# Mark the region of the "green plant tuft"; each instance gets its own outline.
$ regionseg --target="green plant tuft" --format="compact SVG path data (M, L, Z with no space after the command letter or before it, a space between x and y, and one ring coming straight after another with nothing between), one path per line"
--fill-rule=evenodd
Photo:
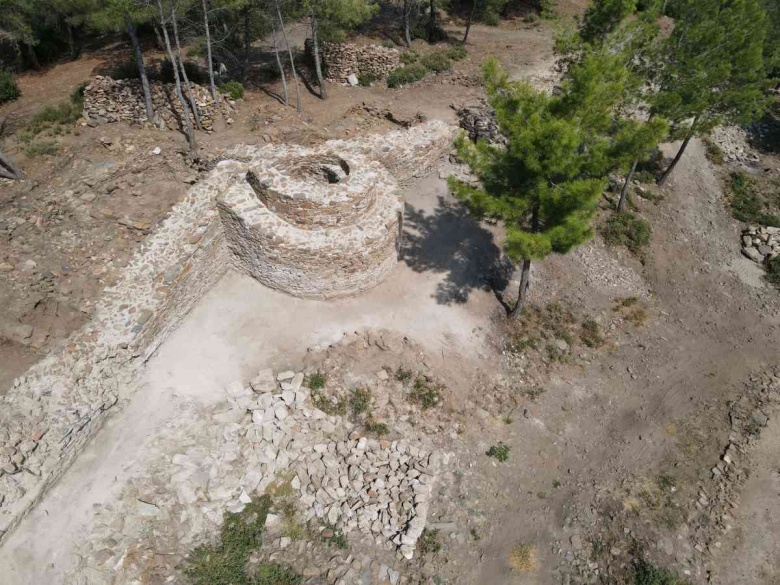
M372 399L371 391L369 389L357 388L351 391L349 402L349 407L353 417L367 412L370 406Z
M423 531L417 543L418 550L423 554L434 554L439 552L442 547L439 536L439 531L436 529L427 529L426 527Z
M423 65L415 63L410 65L404 66L391 71L387 78L387 85L391 88L397 88L421 80L426 74L427 70Z
M748 223L754 223L767 226L780 227L780 216L764 212L763 208L763 204L759 196L757 186L755 180L744 173L740 172L731 173L731 180L730 184L732 195L731 207L733 216L739 220Z
M373 83L379 79L379 77L372 73L361 73L358 77L358 84L362 87L370 87Z
M581 327L580 338L587 347L593 348L601 346L604 342L604 338L601 334L599 325L594 319L588 319L582 323Z
M319 371L318 372L308 375L305 380L305 385L311 390L319 390L325 387L327 380L327 376Z
M401 53L400 58L402 64L407 65L417 62L420 56L418 52L415 49L411 49Z
M638 560L634 566L634 585L688 585L688 581L684 580L673 573L665 569L657 567L644 560Z
M606 243L612 246L622 245L626 247L634 254L641 256L643 252L643 248L649 243L652 232L650 225L647 221L630 212L613 213L601 229L601 233Z
M225 93L233 100L242 99L244 96L244 87L240 82L233 80L220 84L219 88L220 92Z
M453 66L451 61L444 52L433 52L425 55L421 58L420 62L427 70L438 73L450 70Z
M445 55L450 59L454 61L458 61L463 59L467 57L468 53L467 49L462 45L454 45L445 51Z
M509 457L510 446L507 445L500 441L497 445L492 445L486 453L487 456L492 457L496 459L500 462L506 462Z
M409 396L409 401L422 407L423 411L435 406L440 403L442 387L434 383L424 376L418 376L415 381L413 388Z

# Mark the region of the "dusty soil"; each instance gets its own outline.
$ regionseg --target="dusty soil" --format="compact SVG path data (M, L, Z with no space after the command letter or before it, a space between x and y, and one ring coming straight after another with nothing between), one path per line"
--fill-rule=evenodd
M702 143L694 141L666 187L651 198L633 197L637 209L654 227L644 264L625 250L607 248L599 237L566 257L553 257L534 266L533 302L542 316L554 311L556 319L540 319L524 330L506 325L500 304L487 287L490 262L499 256L500 230L474 222L450 197L443 180L452 168L448 164L407 192L408 246L404 262L382 286L362 297L325 304L289 299L243 277L228 275L204 300L150 362L144 384L131 401L0 550L0 567L13 583L54 582L70 568L72 547L90 536L93 506L110 504L112 496L144 466L144 444L187 403L206 404L230 381L251 377L260 367L318 367L323 355L306 350L360 327L382 327L410 337L428 353L427 366L447 383L441 419L429 439L452 457L439 485L428 522L439 527L442 549L403 567L424 582L473 583L632 583L637 558L672 570L694 583L778 583L777 542L777 421L768 405L761 412L767 417L744 459L743 476L726 490L734 503L724 532L720 513L700 503L702 489L711 497L714 469L734 433L734 404L765 376L772 376L780 354L780 308L777 291L762 282L760 270L739 255L740 224L731 217L722 188L725 173L708 162ZM2 219L19 218L0 251L0 262L14 267L0 275L0 297L8 308L1 318L7 340L0 348L0 382L6 382L89 318L89 303L108 284L141 240L198 175L182 154L181 136L115 126L75 131L61 140L62 153L41 166L10 149L30 175L20 186L2 186ZM455 120L451 105L474 102L483 94L475 80L483 56L496 53L515 75L543 73L551 64L551 26L516 22L494 29L476 26L470 36L470 56L453 71L404 89L331 87L328 103L304 91L302 119L268 95L249 91L234 125L202 139L207 156L216 157L222 148L244 141L317 141L391 127L362 106L389 107L403 117L420 111L428 117ZM358 376L415 356L356 352L338 356L339 367ZM510 569L510 554L522 544L535 558L520 571ZM582 322L595 320L605 340L590 347L583 340ZM64 98L70 91L62 65L48 73ZM485 455L500 441L510 447L506 463ZM73 71L85 72L95 58L90 55ZM762 166L778 169L777 159L764 155Z

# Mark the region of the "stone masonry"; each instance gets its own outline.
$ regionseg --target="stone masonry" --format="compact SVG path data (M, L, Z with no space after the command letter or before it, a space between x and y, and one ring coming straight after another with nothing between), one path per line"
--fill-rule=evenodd
M400 53L397 49L384 47L379 45L359 45L352 43L322 43L321 50L322 59L326 67L328 79L339 82L344 82L351 75L371 74L378 78L386 76L392 70L401 66ZM312 55L311 40L307 38L305 48L307 54Z
M106 420L107 414L131 398L136 371L204 294L222 277L230 265L225 236L215 200L218 194L230 193L233 183L240 185L244 195L257 197L245 178L248 171L262 169L262 161L273 152L264 147L244 146L231 149L221 163L195 185L158 228L141 245L116 285L105 290L96 307L93 320L71 337L63 349L46 357L16 380L7 395L0 397L0 542L73 461ZM392 205L374 203L374 208L398 210L398 198L385 169L400 186L431 171L450 148L457 129L435 120L404 131L363 137L350 141L330 141L322 148L348 161L355 160L367 180L370 173L376 173L376 198L390 197ZM316 228L330 220L327 213L312 212L298 220ZM372 200L366 183L361 183L361 205ZM295 228L300 233L314 234L318 230ZM363 218L356 210L349 220ZM388 194L382 181L387 181ZM349 196L342 203L348 206Z
M217 201L229 247L233 253L236 267L268 286L305 298L332 298L362 292L378 284L396 264L403 209L398 184L381 164L356 153L344 159L327 147L316 149L288 146L270 146L263 151L262 161L250 167L245 180L234 183Z

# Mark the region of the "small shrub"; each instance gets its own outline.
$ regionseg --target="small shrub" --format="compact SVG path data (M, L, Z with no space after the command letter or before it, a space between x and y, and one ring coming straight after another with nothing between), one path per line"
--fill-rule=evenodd
M601 229L602 236L607 244L613 246L618 245L622 245L628 248L634 254L641 255L644 248L649 242L652 231L649 223L631 212L613 213Z
M464 59L468 54L467 49L462 45L454 45L445 51L445 55L450 59L454 61L458 61Z
M439 537L439 532L436 528L432 530L425 528L417 542L418 550L423 554L434 554L439 552L442 546Z
M237 81L233 80L223 83L219 87L220 92L227 94L231 99L236 100L244 98L244 88L242 84Z
M401 63L405 65L409 65L413 63L417 62L420 56L416 50L411 49L401 53L400 58Z
M480 19L485 25L495 27L499 26L500 22L500 14L496 10L492 9L490 10L485 10Z
M22 152L29 157L34 157L52 155L56 155L58 152L58 146L56 142L49 140L41 140L39 141L33 141L26 144L21 147Z
M731 174L731 183L732 201L731 203L732 213L735 218L746 223L756 223L768 226L780 227L780 216L764 212L762 202L758 195L755 180L744 173L740 172L736 172Z
M270 497L266 495L248 504L240 514L227 513L221 532L220 544L201 546L195 549L186 561L185 573L195 585L239 585L251 583L245 572L246 563L251 552L261 545L267 516L271 503ZM274 583L272 580L265 583Z
M14 76L11 72L0 68L0 104L16 100L21 94Z
M320 390L325 387L327 380L327 376L319 371L318 372L308 375L305 380L305 385L311 390Z
M332 525L328 524L321 534L324 541L329 544L335 546L340 549L345 550L349 548L348 542L343 532Z
M259 567L252 581L252 585L299 585L302 581L302 577L296 573L289 567L275 563L262 563Z
M433 383L423 376L419 376L416 380L409 396L410 401L422 407L423 411L435 406L440 402L440 386Z
M646 323L647 319L647 313L644 308L638 307L626 314L625 320L631 323L636 327L642 327Z
M546 19L553 19L555 16L555 0L538 0L539 12L541 18Z
M391 88L397 88L420 80L426 75L427 69L422 65L417 63L398 68L390 72L387 78L387 85Z
M665 569L657 567L644 560L638 560L634 566L634 585L687 585L688 582L669 571Z
M332 397L328 395L321 390L312 390L311 395L312 402L316 408L329 415L336 416L343 416L347 414L348 408L348 402L346 398L340 397Z
M780 286L780 255L769 258L766 263L766 279L771 283L777 286Z
M444 52L434 52L425 55L421 58L420 62L427 70L438 73L450 70L453 66L451 61Z
M372 399L371 391L363 388L352 389L349 401L349 406L351 413L355 416L368 412Z
M369 73L361 73L358 77L358 84L363 87L370 87L374 82L378 80L378 78L375 74Z
M723 165L725 161L724 154L722 150L712 139L708 138L704 138L704 142L706 150L706 156L713 164L718 165Z
M524 543L513 547L508 556L508 564L514 571L525 572L531 571L536 568L537 556L536 548L533 544Z
M509 456L510 447L502 442L499 443L490 447L486 454L488 457L492 457L503 463L507 461Z
M403 368L403 366L399 366L395 373L395 379L401 382L406 385L411 381L414 373L410 370Z
M107 76L117 80L140 79L140 74L136 60L129 60L127 61L119 62L111 67L105 74ZM152 76L152 70L147 70L147 75Z
M387 38L382 41L382 46L386 48L394 48L396 47L396 43L391 39Z
M614 310L618 310L622 308L630 307L634 305L638 302L639 298L635 296L631 296L629 297L622 297L616 298L614 302L616 303Z
M588 319L582 323L580 335L580 338L587 347L593 348L601 346L604 342L604 338L601 334L599 325L594 319Z

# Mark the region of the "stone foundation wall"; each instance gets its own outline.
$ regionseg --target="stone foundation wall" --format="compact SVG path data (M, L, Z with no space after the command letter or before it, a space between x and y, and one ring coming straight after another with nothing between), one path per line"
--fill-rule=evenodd
M136 125L142 125L148 121L146 113L144 95L140 80L115 80L109 77L96 76L86 88L84 94L84 115L87 120L99 123L108 123L121 121ZM166 128L175 129L179 127L179 121L183 116L183 111L176 96L174 84L167 84L152 82L150 86L155 117L155 125ZM214 128L214 121L220 116L224 116L228 123L232 123L231 116L235 113L234 103L229 96L222 94L219 105L216 104L207 88L195 84L191 86L204 130L211 132ZM191 122L195 124L194 116L190 115Z

